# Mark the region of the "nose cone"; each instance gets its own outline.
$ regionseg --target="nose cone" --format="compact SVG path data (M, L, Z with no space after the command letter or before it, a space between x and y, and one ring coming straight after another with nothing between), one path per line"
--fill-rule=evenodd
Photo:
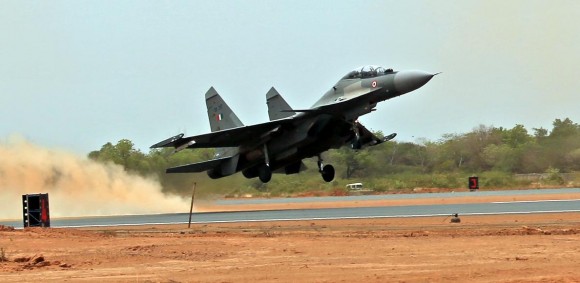
M434 75L430 73L422 71L418 71L412 70L414 71L401 71L396 74L394 78L394 85L396 90L401 94L405 93L410 92L419 88L426 84Z

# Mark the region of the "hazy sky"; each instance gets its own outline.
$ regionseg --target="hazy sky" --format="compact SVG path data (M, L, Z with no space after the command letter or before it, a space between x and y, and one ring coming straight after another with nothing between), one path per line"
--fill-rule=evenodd
M536 127L550 128L553 119L568 117L580 123L580 1L193 1L0 1L0 141L16 133L43 146L63 148L82 153L98 149L105 143L128 138L145 152L150 145L181 131L191 136L209 131L204 94L213 85L245 124L259 123L268 120L265 95L272 85L296 108L308 108L342 76L356 67L371 64L402 70L415 69L442 73L419 90L380 104L377 111L362 117L361 121L370 129L399 133L399 140L414 141L421 136L435 141L445 133L463 133L480 124L509 127L521 122L529 129Z

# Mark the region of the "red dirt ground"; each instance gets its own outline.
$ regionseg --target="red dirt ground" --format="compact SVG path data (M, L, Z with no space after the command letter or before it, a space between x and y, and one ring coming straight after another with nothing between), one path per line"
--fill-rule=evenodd
M461 223L450 223L449 218L439 217L354 220L299 221L195 225L189 230L186 225L170 225L74 229L30 229L22 230L0 229L0 256L4 255L4 261L0 261L0 282L60 282L64 281L115 282L306 282L580 282L580 213L541 214L461 217ZM431 199L420 203L457 201ZM380 204L359 202L358 206ZM395 204L402 205L414 203L410 201ZM567 198L579 198L570 194Z

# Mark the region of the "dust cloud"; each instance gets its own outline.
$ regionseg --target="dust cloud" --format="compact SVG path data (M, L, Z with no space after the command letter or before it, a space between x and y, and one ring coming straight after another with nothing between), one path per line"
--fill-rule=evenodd
M85 157L61 150L49 149L35 145L21 138L12 137L5 141L0 140L0 219L20 219L22 211L21 195L35 193L49 193L51 217L70 217L96 215L140 214L176 212L187 212L189 208L188 201L176 196L169 196L162 193L160 184L155 180L145 178L125 172L122 167L114 164L102 164L91 160Z

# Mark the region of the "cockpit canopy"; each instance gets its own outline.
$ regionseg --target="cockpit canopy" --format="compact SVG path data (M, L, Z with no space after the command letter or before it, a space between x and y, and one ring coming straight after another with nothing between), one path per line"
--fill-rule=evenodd
M393 73L393 69L390 68L388 69L379 66L369 65L367 66L359 67L345 75L342 79L363 79L375 77L380 76L391 73Z

